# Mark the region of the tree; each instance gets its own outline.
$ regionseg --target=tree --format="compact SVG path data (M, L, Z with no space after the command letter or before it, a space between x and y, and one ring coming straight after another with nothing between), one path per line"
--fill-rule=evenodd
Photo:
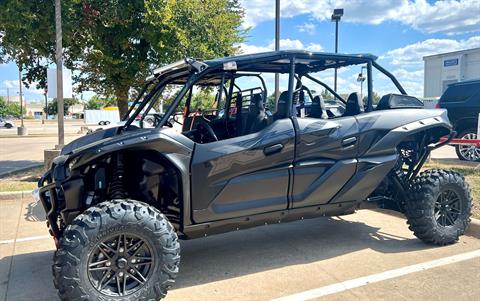
M101 0L62 0L63 41L65 66L75 71L73 80L77 83L78 91L92 90L102 95L115 95L121 116L128 110L129 91L138 90L154 67L189 57L205 59L233 54L239 50L234 45L244 40L245 31L240 28L244 13L238 0ZM3 0L0 5L0 61L15 61L20 68L25 70L23 79L27 85L37 81L37 88L45 88L46 70L47 66L54 61L55 40L54 19L54 0Z
M334 100L334 98L335 98L333 94L328 91L327 89L323 89L321 93L321 97L325 100Z
M101 97L97 95L93 95L85 104L85 109L90 110L96 110L101 109L105 107L111 106L115 106L116 102L114 98L110 97Z
M77 99L73 98L65 98L64 101L64 115L68 115L69 108L74 105L78 104L79 102ZM58 113L57 106L57 99L55 98L50 102L48 103L47 110L47 114L50 115L55 115Z
M274 112L276 107L276 104L275 93L273 93L268 96L267 95L267 100L265 106L267 108L272 112Z
M7 116L11 116L15 118L19 118L21 115L21 109L19 104L17 103L7 103L4 98L0 96L0 116L3 117Z
M373 99L373 104L375 105L379 103L380 99L381 98L379 94L373 91L372 97ZM368 101L368 95L365 95L363 98L363 102L366 104Z
M190 105L190 111L194 111L199 108L204 109L210 109L215 108L216 96L214 93L212 93L211 89L201 89L192 95L192 97Z

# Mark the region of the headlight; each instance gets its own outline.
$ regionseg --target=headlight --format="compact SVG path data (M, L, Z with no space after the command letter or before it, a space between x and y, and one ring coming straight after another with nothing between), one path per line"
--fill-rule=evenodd
M76 163L78 162L79 158L80 157L75 157L70 160L68 162L67 168L69 172L70 172Z

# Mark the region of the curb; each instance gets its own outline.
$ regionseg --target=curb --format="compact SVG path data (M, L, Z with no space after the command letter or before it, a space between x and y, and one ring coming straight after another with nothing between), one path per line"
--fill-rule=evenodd
M37 167L43 166L44 164L44 163L39 161L38 163L33 163L23 167L1 173L0 174L0 178L10 175L14 173L15 173L27 170Z
M0 201L3 200L14 200L20 198L20 200L22 200L32 196L32 191L28 190L26 191L18 191L4 192L0 192Z

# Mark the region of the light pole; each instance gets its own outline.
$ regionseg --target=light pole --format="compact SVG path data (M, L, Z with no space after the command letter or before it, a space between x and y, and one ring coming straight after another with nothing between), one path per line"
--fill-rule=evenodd
M55 11L56 33L56 68L57 66L56 79L57 112L58 132L58 143L57 148L62 149L64 145L64 110L63 87L63 64L62 55L63 51L62 46L62 34L61 11L61 0L55 0Z
M334 9L333 13L331 17L331 20L335 22L336 25L335 30L335 53L338 53L338 24L340 20L343 15L344 11L343 9ZM337 89L337 68L335 68L334 71L335 72L334 77L334 90L336 93Z
M361 72L359 73L357 78L357 82L360 82L361 86L361 99L363 99L363 82L364 82L366 78L363 74L363 69L367 69L366 66L362 66L361 68Z
M276 0L275 5L275 51L279 51L280 47L280 0ZM278 101L279 97L279 74L275 72L275 101Z
M22 129L24 127L23 114L23 105L22 88L21 70L19 67L19 89L20 107L20 111L21 125Z

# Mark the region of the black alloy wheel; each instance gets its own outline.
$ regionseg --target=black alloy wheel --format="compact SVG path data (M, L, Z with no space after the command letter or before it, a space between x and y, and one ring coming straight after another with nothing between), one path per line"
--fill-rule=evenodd
M112 296L123 296L128 295L136 291L142 287L150 277L153 271L154 259L152 249L148 243L137 236L132 234L121 234L104 240L98 244L90 256L88 263L88 276L91 284L102 294Z

